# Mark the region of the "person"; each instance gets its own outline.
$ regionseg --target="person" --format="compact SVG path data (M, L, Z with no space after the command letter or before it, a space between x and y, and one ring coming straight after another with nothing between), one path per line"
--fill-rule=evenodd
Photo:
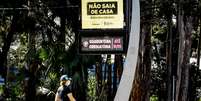
M57 91L55 98L55 101L76 101L74 97L73 96L72 92L69 86L71 82L71 81L70 77L69 79L67 75L62 75L60 79L60 86Z

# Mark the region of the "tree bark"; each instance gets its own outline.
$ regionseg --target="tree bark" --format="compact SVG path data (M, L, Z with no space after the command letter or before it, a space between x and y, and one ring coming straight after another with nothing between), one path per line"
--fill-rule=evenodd
M198 52L197 55L198 53L197 58L197 65L199 69L200 65L200 56L201 44L201 13L200 16L200 21L199 19L200 23L200 28L199 39L198 48Z
M179 43L178 60L177 73L176 90L176 101L188 101L188 96L189 78L189 70L190 66L189 62L191 49L191 40L192 22L192 17L190 16L184 16L184 12L182 8L181 1L180 2L179 6L178 21L178 31L180 35L179 40L180 38Z
M25 84L24 83L25 95L25 100L28 101L35 101L36 97L36 82L37 80L36 75L38 67L38 64L36 56L36 46L35 48L36 42L36 33L32 30L30 30L28 34L28 44L27 49L28 47L28 53L26 55L26 61L25 72L26 74L24 82ZM27 4L30 8L34 3L33 1L28 0L27 3ZM31 11L29 10L28 10L28 14L26 15L29 17L33 17L30 15ZM28 26L28 28L33 29L30 27L34 27L32 26Z
M34 32L30 32L28 36L28 46L27 61L26 59L27 63L27 68L25 68L25 73L27 74L25 78L25 100L28 101L35 101L36 93L36 86L37 78L36 76L38 68L38 61L36 55L36 50L35 46L36 42L35 43L36 34Z
M123 60L122 55L115 55L114 71L112 72L114 72L113 83L113 96L114 98L117 90L117 86L118 80L119 82L122 74L123 68Z
M136 70L135 81L134 79L133 87L131 95L130 101L149 101L149 92L150 88L149 87L150 81L151 63L151 32L151 25L148 23L143 23L142 26L142 31L140 37L140 41L138 57L138 61Z
M2 48L2 52L0 52L0 62L1 60L0 65L0 75L2 75L2 77L6 80L7 71L6 73L7 67L7 58L8 52L10 48L10 46L12 42L13 37L16 32L17 28L17 22L19 18L18 14L17 13L19 12L16 12L13 16L12 23L10 27L10 30L7 35L4 41L4 43Z
M112 83L112 68L111 59L111 55L108 55L107 60L108 71L107 72L108 75L107 80L107 92L108 98L107 96L107 101L112 101L112 93L111 95L112 91L112 87L111 89Z
M100 95L102 87L102 68L99 62L97 62L96 65L96 74L97 86L98 86L96 91L97 95Z
M173 71L172 73L173 69L172 60L173 56L172 58L173 54L172 56L173 48L172 50L173 46L173 39L172 35L173 37L172 33L173 35L172 30L172 18L170 18L172 17L168 18L168 31L167 38L166 42L167 42L166 52L166 56L167 70L168 70L167 73L168 77L167 75L167 92L168 90L167 97L167 101L171 101L173 96L172 94L174 93L172 93L173 89Z

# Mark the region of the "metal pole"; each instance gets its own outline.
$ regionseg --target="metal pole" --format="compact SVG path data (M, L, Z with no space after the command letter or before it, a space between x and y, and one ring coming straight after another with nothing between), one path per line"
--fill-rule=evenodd
M173 80L172 85L173 83L172 89L172 93L173 91L172 96L172 101L175 101L175 93L176 95L175 90L175 88L176 84L175 86L176 80L174 74L173 76Z
M198 43L198 55L197 55L197 65L199 67L199 69L201 69L200 67L200 50L201 50L201 17L200 17L200 34L199 34L199 43ZM200 15L201 16L201 15Z

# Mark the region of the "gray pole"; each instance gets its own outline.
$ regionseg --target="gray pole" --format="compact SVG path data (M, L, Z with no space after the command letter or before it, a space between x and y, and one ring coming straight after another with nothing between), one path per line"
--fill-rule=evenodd
M132 11L131 24L131 28L129 42L128 50L126 60L124 66L124 68L122 76L121 81L118 88L114 101L128 101L129 99L130 94L132 87L133 82L135 74L136 67L138 54L139 41L140 25L140 7L139 0L133 0L132 3Z
M200 29L199 40L198 47L198 51L197 55L198 53L197 58L197 65L200 70L200 56L201 44L201 13L200 15Z
M173 83L172 92L172 101L175 101L175 90L176 84L175 86L176 82L176 79L174 75L173 76L173 80L172 85Z

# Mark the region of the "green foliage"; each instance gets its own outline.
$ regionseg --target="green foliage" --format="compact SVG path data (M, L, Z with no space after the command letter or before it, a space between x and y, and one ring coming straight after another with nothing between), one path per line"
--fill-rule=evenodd
M158 97L154 95L150 97L150 101L158 101Z
M57 74L53 72L50 72L48 76L49 77L44 80L46 81L41 81L44 83L44 87L46 87L50 89L54 89L53 90L59 86L59 80Z
M3 91L3 85L0 85L0 95L2 95Z
M48 57L48 52L43 48L42 47L39 51L39 58L43 61L45 61Z
M152 35L151 40L153 44L155 43L159 44L157 43L163 43L166 39L167 29L167 25L163 24L166 22L161 23L163 22L160 22L158 23L154 25L153 24L152 30L153 34Z
M13 82L9 82L8 89L6 89L10 91L8 91L9 93L9 98L13 99L11 100L14 101L20 101L20 98L22 101L23 90L25 89L22 89L22 86L19 81L15 82L11 83Z
M96 76L90 75L89 74L88 81L88 86L87 97L87 101L96 101L97 100L96 91L97 81L95 77Z
M197 65L191 64L191 67L189 71L189 97L190 95L189 100L192 101L197 101L198 99L199 96L200 98L201 81L201 70L199 70L199 67Z
M77 45L75 42L75 34L77 34L77 27L80 25L77 25L78 17L77 7L72 9L71 7L67 9L63 5L68 3L63 3L57 0L53 0L47 1L48 0L33 1L29 1L29 4L27 1L11 0L3 0L0 5L0 7L19 7L24 9L13 10L15 9L11 10L0 11L0 52L5 41L6 44L6 35L9 33L15 12L19 18L14 26L16 27L15 31L16 30L11 46L17 49L10 48L8 55L8 66L13 65L17 67L18 69L22 70L24 69L24 65L27 61L36 60L42 62L42 64L39 63L39 69L37 72L36 79L38 79L37 86L43 86L54 91L58 87L59 83L58 83L60 75L63 73L73 75L73 67L80 63L82 65L86 66L86 68L96 60L93 56L79 56L77 53ZM17 83L15 87L12 86L13 95L18 96L22 96L21 89L24 85ZM61 26L55 23L55 18L66 18L62 26L65 26L65 30L62 30ZM85 78L87 73L83 69L80 78ZM16 80L22 82L24 78L24 71L20 72L23 76L20 76L21 79ZM74 5L78 5L75 3L80 3L79 1L69 0ZM66 37L64 41L59 40L62 36ZM70 13L67 17L66 10L70 10ZM61 68L65 68L63 72L60 71ZM53 8L61 6L65 8ZM30 6L30 10L23 10L29 8ZM33 43L30 42L30 38L33 41ZM86 81L81 82L85 84L86 84ZM66 12L61 14L64 10ZM28 36L35 36L31 38ZM85 85L84 88L82 89L86 89Z
M25 54L26 56L27 50L27 46L22 44L20 43L22 42L17 42L20 40L16 41L16 44L13 44L10 49L9 51L8 58L9 62L8 60L8 66L13 65L19 67L17 68L22 68L24 64ZM17 48L15 49L11 48L13 47Z
M24 78L23 71L19 69L18 68L19 73L15 74L14 74L11 72L9 72L8 80L7 83L4 88L4 93L5 91L7 95L6 98L11 100L12 101L22 101L22 100L24 96L23 93L24 95L24 89L25 91L23 83Z

